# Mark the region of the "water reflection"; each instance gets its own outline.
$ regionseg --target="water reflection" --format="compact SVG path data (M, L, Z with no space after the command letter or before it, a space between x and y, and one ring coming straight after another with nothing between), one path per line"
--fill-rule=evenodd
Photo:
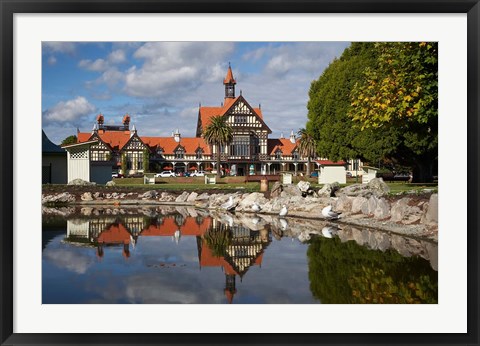
M192 208L163 207L134 209L84 208L59 217L44 215L43 269L43 303L52 303L233 303L437 303L436 244L395 235L312 220L287 219L263 215L220 213L210 213ZM66 220L66 235L54 237L45 225L52 220ZM59 296L58 291L73 282L78 284L70 288L70 296ZM289 237L293 242L284 242ZM49 214L59 214L58 210Z

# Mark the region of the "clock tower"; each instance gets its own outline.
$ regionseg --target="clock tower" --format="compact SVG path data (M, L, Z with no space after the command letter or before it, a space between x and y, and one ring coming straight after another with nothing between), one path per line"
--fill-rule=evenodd
M236 82L234 78L233 77L232 68L231 70L230 62L229 64L228 71L223 83L225 86L225 99L230 98L235 98L235 86Z

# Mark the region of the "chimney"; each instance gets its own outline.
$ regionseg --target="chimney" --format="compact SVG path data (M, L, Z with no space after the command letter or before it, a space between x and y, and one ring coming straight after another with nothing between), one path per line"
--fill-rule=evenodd
M294 144L295 142L296 144L296 140L295 135L292 129L290 136L290 142Z
M131 137L135 134L137 133L135 126L136 125L133 125L131 130L130 131L130 137Z
M177 128L174 134L174 139L177 143L180 142L181 136L179 131L178 128Z
M129 129L130 117L127 113L123 118L122 122L126 131L127 130Z

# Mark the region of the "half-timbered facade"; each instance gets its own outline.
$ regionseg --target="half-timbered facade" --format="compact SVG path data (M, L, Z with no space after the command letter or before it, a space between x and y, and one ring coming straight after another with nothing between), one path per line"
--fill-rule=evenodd
M91 147L91 161L111 161L114 168L126 168L124 174L142 173L147 169L151 172L159 172L163 170L172 170L176 172L209 171L216 171L217 148L206 143L201 135L214 117L226 117L226 122L233 128L233 140L228 145L220 147L222 171L233 175L264 174L274 174L287 171L296 174L306 173L307 158L301 156L298 149L299 141L292 130L288 138L269 138L272 132L263 116L261 106L253 107L242 95L236 96L235 91L236 82L230 65L223 81L225 92L224 99L220 106L199 106L195 137L182 137L178 129L169 137L156 137L138 136L135 127L129 129L130 117L126 114L121 125L117 126L105 125L103 115L99 115L91 133L78 133L78 142L98 140L97 144ZM311 163L312 172L315 168L315 164ZM148 154L148 161L144 156Z

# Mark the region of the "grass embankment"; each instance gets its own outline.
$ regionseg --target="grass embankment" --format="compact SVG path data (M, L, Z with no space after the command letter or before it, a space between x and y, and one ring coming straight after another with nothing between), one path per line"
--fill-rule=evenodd
M176 177L174 178L156 178L156 184L143 184L143 178L116 178L112 180L117 184L113 187L107 187L104 185L96 185L93 190L118 191L126 192L138 190L143 191L151 190L174 191L193 191L215 193L216 191L221 192L233 192L237 191L250 192L256 192L260 191L260 182L244 182L244 177L223 177L217 180L217 184L205 184L205 177ZM388 182L387 184L390 188L390 195L396 195L409 192L423 193L426 189L432 192L438 192L438 188L437 184L412 184L401 182ZM92 187L75 187L64 185L44 185L42 189L46 192L62 192L70 189L74 189L89 191ZM301 180L309 180L313 189L320 189L323 185L317 183L317 178L293 177L293 182L296 183ZM356 183L354 178L348 179L347 184L341 184L342 187ZM269 182L270 191L273 186L274 182Z

